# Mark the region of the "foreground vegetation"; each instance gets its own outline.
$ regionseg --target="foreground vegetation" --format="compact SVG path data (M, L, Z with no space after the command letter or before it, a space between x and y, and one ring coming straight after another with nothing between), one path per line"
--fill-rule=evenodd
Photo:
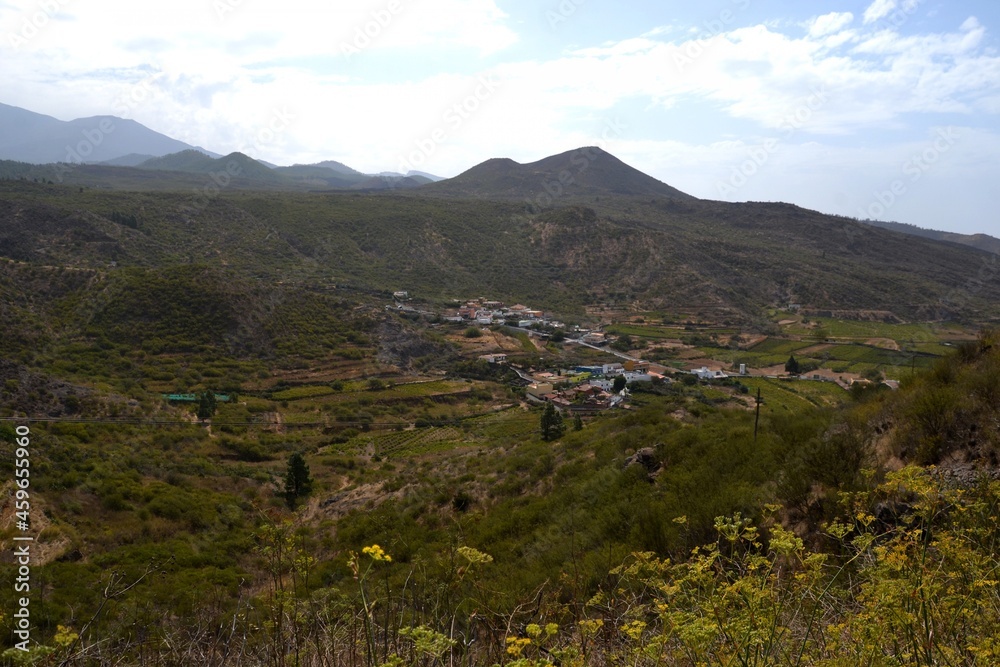
M986 334L894 392L874 392L841 409L803 404L791 412L766 407L755 439L752 413L710 387L678 385L636 395L631 413L594 419L551 444L541 440L539 413L514 408L396 438L360 432L323 443L320 431L269 434L255 429L218 433L197 425L168 427L60 423L32 425L35 514L44 561L34 568L32 612L38 644L30 655L8 650L7 660L76 664L335 664L581 664L897 665L990 664L997 654L997 514L1000 485L988 476L1000 443L995 408L1000 391L1000 340ZM297 505L285 501L286 458L301 451L312 473L313 494ZM905 462L944 465L940 468L899 467ZM2 608L15 608L8 588Z

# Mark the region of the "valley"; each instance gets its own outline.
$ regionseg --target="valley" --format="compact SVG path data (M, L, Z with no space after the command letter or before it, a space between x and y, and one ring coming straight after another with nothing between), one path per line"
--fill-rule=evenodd
M898 232L781 203L727 203L694 199L593 147L527 163L492 159L453 179L371 188L338 182L316 164L294 176L248 162L223 185L211 179L219 159L187 151L141 166L0 164L0 437L8 446L31 432L31 491L33 664L102 664L119 655L130 664L391 665L860 664L898 636L953 664L988 664L1000 607L995 588L1000 376L1000 259L986 249ZM0 460L6 489L0 535L8 547L18 535L14 458ZM14 589L0 589L3 610L15 608Z

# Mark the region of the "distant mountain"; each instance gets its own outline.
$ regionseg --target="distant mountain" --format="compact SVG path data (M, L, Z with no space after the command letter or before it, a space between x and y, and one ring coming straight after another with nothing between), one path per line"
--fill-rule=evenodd
M382 174L370 177L354 185L351 189L364 190L386 190L409 189L417 188L432 182L431 180L424 177L413 177L398 175L392 175Z
M327 160L307 166L319 167L329 169L339 173L351 176L367 176L365 174L334 160Z
M921 228L911 224L894 222L886 222L874 220L864 220L863 223L880 228L935 240L957 243L1000 255L1000 239L983 233L969 235Z
M427 179L432 182L447 180L443 177L438 176L425 172L413 170L407 172L406 176L415 178L418 177L422 177Z
M0 159L12 160L36 164L61 162L80 163L96 163L105 162L133 154L160 156L191 149L217 157L219 156L154 131L134 121L111 116L98 116L65 121L10 105L0 104Z
M282 183L286 180L279 171L271 168L239 152L235 152L223 157L212 158L196 150L187 150L148 160L140 164L138 168L147 170L170 171L204 174L219 174L224 173L235 179L243 179L252 181L272 183Z
M615 195L661 197L689 200L694 198L643 173L598 147L585 147L526 164L521 164L507 158L494 158L480 164L455 177L426 186L424 190L427 194L498 199L530 200L544 209L564 197L588 197L596 195Z
M410 170L405 175L399 172L391 171L379 172L373 176L388 178L413 178L423 183L438 182L446 179L445 178L424 172L414 170Z
M376 174L365 174L336 161L329 160L309 165L294 165L290 167L279 167L274 170L301 184L307 184L316 187L333 189L378 190L411 189L443 179L432 175L412 171L405 175L395 172L383 172Z
M101 165L108 166L134 167L154 158L156 156L145 154L137 154L133 153L100 163Z
M152 158L136 166L143 169L196 172L207 172L215 168L216 163L215 159L196 150L186 150L162 156Z
M316 188L329 189L347 189L367 179L367 176L338 163L329 161L313 165L295 165L288 167L278 167L274 169L275 172L298 183ZM321 165L330 163L338 165L344 169L335 169L331 167Z

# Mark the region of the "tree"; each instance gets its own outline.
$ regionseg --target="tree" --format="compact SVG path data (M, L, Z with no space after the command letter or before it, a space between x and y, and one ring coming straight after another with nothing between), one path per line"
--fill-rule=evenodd
M312 481L309 468L303 456L299 453L294 453L289 457L285 481L285 495L286 501L291 509L294 509L297 499L309 494L312 487Z
M623 375L617 375L613 381L612 388L615 393L619 393L625 388L627 384L627 378Z
M206 390L200 394L197 410L197 416L200 421L204 421L211 418L215 414L217 407L216 399L214 393Z
M565 424L562 415L557 411L552 403L548 403L543 411L540 422L542 439L546 441L552 441L561 437L565 431Z
M621 336L610 345L611 348L622 352L628 352L633 346L632 337L626 334Z
M582 419L579 414L574 416L574 420L573 422L575 431L579 431L583 429L583 423Z
M863 377L868 380L876 384L883 382L885 378L882 372L877 367L869 369L863 373Z
M787 374L795 375L800 373L800 365L799 363L792 354L789 359L785 365L785 370Z

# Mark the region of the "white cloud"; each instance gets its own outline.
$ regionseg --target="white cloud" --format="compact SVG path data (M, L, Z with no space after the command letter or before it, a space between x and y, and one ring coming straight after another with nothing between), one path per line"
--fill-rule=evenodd
M849 12L843 13L838 13L834 12L812 19L808 24L808 32L811 37L821 37L839 32L852 23L854 18L853 14Z
M884 18L893 12L896 8L898 4L898 0L875 0L865 11L863 16L864 24L868 25Z
M964 21L960 28L964 31L973 31L977 30L981 28L981 24L976 17L973 16Z

